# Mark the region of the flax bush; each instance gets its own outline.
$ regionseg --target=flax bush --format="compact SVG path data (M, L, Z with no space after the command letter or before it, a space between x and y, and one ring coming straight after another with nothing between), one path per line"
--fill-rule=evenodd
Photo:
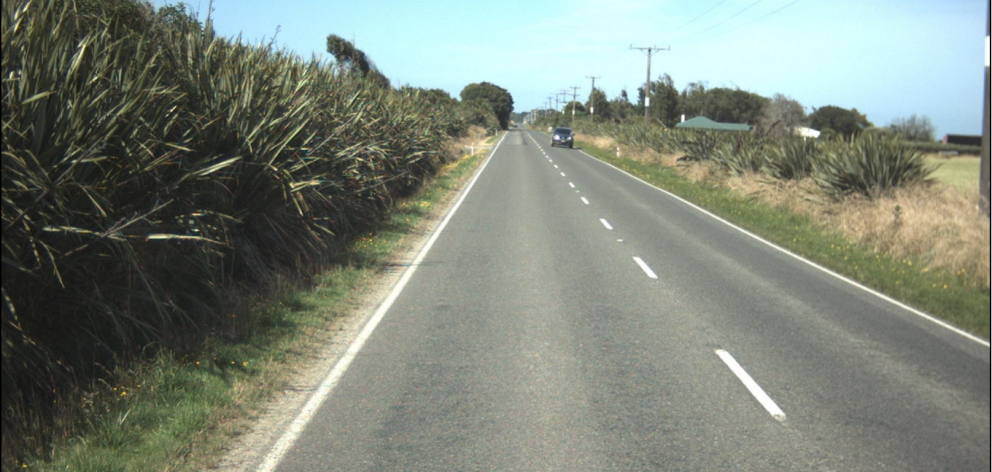
M146 32L96 13L81 13L72 0L46 2L15 0L3 3L3 127L2 131L3 185L3 358L4 458L8 449L10 412L43 408L76 382L82 382L128 358L223 324L219 306L239 290L260 290L281 276L305 275L330 262L350 238L384 216L396 198L409 193L444 164L445 129L465 128L448 122L451 111L350 75L341 76L317 58L306 61L286 52L215 36L209 20L202 28L196 21L155 24Z

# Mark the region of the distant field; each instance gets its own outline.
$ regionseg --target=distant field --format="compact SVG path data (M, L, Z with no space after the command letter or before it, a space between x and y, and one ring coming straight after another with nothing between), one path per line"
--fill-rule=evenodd
M978 190L979 175L980 169L980 159L976 156L967 156L945 157L936 154L926 155L927 160L932 163L939 166L937 170L933 175L937 180L947 183L966 190Z

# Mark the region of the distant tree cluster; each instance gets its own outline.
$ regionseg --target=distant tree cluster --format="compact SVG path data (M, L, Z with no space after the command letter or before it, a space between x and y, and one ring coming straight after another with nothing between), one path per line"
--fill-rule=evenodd
M891 133L907 141L929 142L934 140L935 128L928 117L915 115L895 120L888 127L878 128L862 113L855 108L847 109L832 105L816 108L808 115L804 106L795 99L779 93L766 97L737 88L720 87L708 88L705 82L690 82L680 93L670 75L664 74L650 83L648 98L643 87L638 87L636 102L632 102L625 89L611 101L601 89L594 89L583 107L575 109L581 114L584 107L595 120L619 122L643 117L646 98L650 100L648 104L649 116L652 121L672 128L682 120L702 116L718 122L747 124L763 135L777 137L793 134L798 127L807 127L820 131L825 138L849 138L865 131ZM567 105L565 113L570 115L571 107Z
M514 103L511 95L507 90L503 88L488 82L482 82L469 84L461 91L460 95L463 102L479 101L488 104L489 108L495 115L501 129L508 129L510 118Z

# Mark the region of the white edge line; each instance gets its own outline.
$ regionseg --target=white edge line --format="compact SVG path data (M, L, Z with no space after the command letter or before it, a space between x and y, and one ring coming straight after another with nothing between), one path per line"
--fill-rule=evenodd
M606 229L611 230L615 229L604 219L600 217L600 221Z
M409 281L448 223L459 208L505 138L510 133L506 133L493 149L489 156L476 173L471 182L467 185L459 198L422 248L413 262L407 269L392 290L373 315L342 357L337 362L329 374L317 388L301 411L265 457L257 472L272 472L300 436L321 405L329 396L338 382Z
M640 267L646 274L649 277L653 279L658 279L658 277L652 270L641 258L637 257L633 257L633 259Z
M984 346L989 349L991 343L985 340L899 301L802 257L736 225L666 190L660 188L634 175L607 162L603 161L580 150L580 152L595 161L612 168L689 206L734 229L774 249L833 277L901 308L915 315Z
M718 348L715 352L746 387L755 398L766 410L774 418L779 421L783 421L787 418L785 414L767 394L739 364L727 351Z

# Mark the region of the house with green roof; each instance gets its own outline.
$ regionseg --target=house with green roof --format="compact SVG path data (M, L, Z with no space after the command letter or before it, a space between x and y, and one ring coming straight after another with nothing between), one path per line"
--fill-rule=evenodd
M720 123L709 119L703 116L699 116L676 124L676 128L685 129L711 130L720 131L729 131L748 132L752 130L752 126L746 124L724 123Z

